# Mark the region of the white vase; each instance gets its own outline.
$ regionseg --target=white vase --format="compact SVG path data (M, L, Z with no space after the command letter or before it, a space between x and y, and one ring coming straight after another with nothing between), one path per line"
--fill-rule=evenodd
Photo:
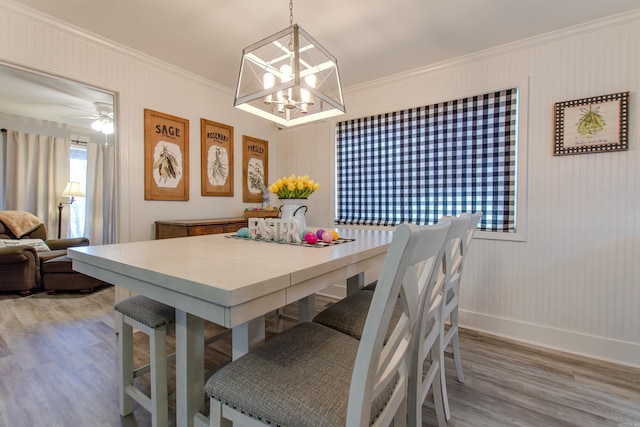
M280 200L282 204L280 208L280 215L281 219L295 220L298 225L298 231L302 238L302 234L306 229L306 218L307 206L305 205L306 199L292 199L282 198Z

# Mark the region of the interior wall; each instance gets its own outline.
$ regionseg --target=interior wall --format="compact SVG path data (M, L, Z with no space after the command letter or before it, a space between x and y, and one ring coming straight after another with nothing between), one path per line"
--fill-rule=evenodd
M637 98L639 86L640 11L528 40L345 90L348 113L342 120L437 102L476 93L517 80L529 78L527 178L528 236L524 242L475 239L465 268L460 319L464 326L568 351L640 366L640 264L636 261L640 254L640 177L637 124L640 120ZM270 181L281 175L308 174L323 186L309 200L309 224L327 226L333 223L334 177L334 119L296 129L276 131L273 125L232 108L231 91L171 66L83 32L9 2L0 0L0 60L84 83L117 93L119 242L151 239L154 220L239 216L247 205L242 203L240 147L243 133L269 141ZM552 156L554 102L624 91L631 91L629 151L561 157ZM144 201L144 107L190 119L190 200L186 202ZM235 195L231 197L200 197L199 121L201 117L235 126Z
M638 145L640 70L640 15L639 11L527 40L385 79L345 91L347 115L321 124L281 132L278 138L282 156L277 173L308 173L324 186L311 197L308 224L332 224L334 216L334 125L336 121L366 116L449 100L501 87L505 88L514 81L528 80L528 150L526 157L528 176L520 188L526 192L528 220L526 242L474 239L465 269L461 305L461 323L467 327L567 351L640 366L640 222L640 151ZM562 101L630 91L629 151L554 157L554 103Z
M116 94L116 120L118 159L118 214L117 225L119 242L153 239L153 224L156 220L209 218L216 217L241 217L245 208L259 205L242 203L242 136L247 135L269 141L270 169L277 164L278 151L275 136L276 129L273 124L233 108L233 94L231 90L140 53L69 26L64 23L14 3L0 0L0 61L78 82ZM189 120L189 201L144 201L144 112L145 108L184 118ZM234 173L235 191L233 197L202 197L200 187L200 117L234 126Z

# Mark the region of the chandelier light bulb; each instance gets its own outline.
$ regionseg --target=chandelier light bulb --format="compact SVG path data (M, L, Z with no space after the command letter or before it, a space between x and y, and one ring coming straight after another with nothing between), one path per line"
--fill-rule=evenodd
M263 86L265 90L267 90L273 88L275 84L275 76L271 73L265 73L263 77ZM272 103L272 94L270 94L265 96L265 103L268 104Z
M311 74L306 76L305 77L304 79L307 84L308 85L313 88L316 88L317 78L315 74ZM306 98L305 100L303 96L303 102L305 102L309 105L313 105L314 103L314 99L313 95L306 90L303 90L306 95L303 95L307 97Z
M283 64L280 68L281 76L281 82L284 83L289 82L292 78L292 70L291 66L287 64Z

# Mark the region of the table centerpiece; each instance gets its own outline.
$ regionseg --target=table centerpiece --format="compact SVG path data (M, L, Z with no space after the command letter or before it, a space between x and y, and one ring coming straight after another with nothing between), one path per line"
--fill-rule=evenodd
M283 219L293 219L297 221L298 225L298 231L302 237L306 229L306 219L305 215L308 208L304 204L306 199L320 187L320 184L309 178L309 175L299 176L293 175L286 177L280 178L269 186L269 191L277 196L280 200L282 204L280 208L280 217Z

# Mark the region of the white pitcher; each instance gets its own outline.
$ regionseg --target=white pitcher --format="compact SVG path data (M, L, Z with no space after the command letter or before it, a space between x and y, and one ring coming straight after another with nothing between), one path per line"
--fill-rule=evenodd
M298 231L302 238L302 234L306 229L306 218L307 206L303 204L306 199L284 199L280 199L282 205L280 208L280 217L283 219L291 219L296 221L298 225Z

